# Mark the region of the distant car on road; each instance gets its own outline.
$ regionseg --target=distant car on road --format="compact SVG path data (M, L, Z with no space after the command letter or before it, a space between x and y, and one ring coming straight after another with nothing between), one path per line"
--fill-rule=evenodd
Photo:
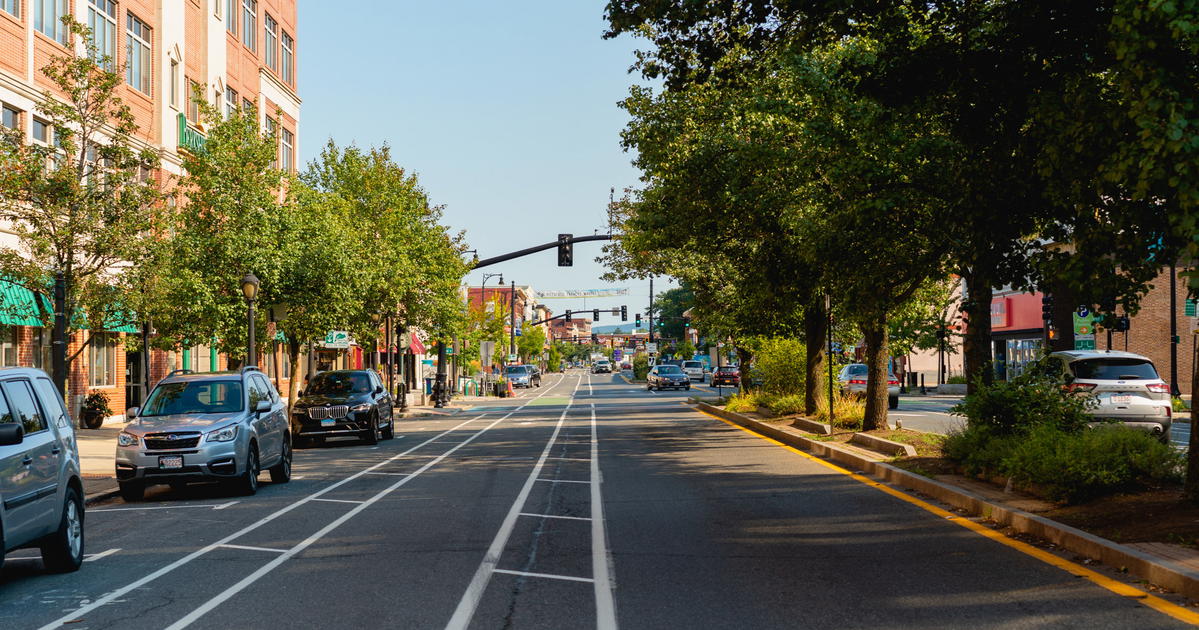
M45 568L57 572L77 571L84 558L84 508L79 456L72 420L64 408L62 395L43 371L30 368L4 368L0 372L0 415L6 422L0 423L0 525L2 533L0 548L0 567L7 551L30 547L39 547Z
M298 440L323 440L329 437L358 436L369 444L375 444L381 439L394 438L393 401L377 373L372 370L338 370L319 373L310 381L293 407L291 423L292 435Z
M263 467L270 470L272 482L284 483L290 480L292 454L290 429L285 405L272 384L258 368L249 365L236 372L193 373L189 370L176 370L157 384L142 407L129 409L126 414L132 421L118 435L115 464L120 493L128 501L141 500L145 487L156 484L180 485L193 481L224 481L241 494L252 495L258 490L258 477Z
M702 361L688 360L682 362L681 368L689 377L693 381L703 382L705 379L706 370Z
M647 375L647 390L680 389L690 390L691 386L690 378L678 365L660 364L653 367Z
M540 374L533 366L527 365L510 365L505 368L505 376L511 383L513 387L521 387L528 388L541 385L541 378Z
M1152 361L1147 357L1133 353L1117 351L1075 351L1053 352L1050 357L1063 361L1071 379L1067 387L1071 392L1096 398L1097 405L1089 410L1097 421L1116 421L1130 427L1149 431L1163 441L1168 441L1172 422L1172 404L1169 387L1160 377Z
M597 361L596 361L592 367L592 373L611 373L612 371L611 363L606 359L602 359Z
M711 386L728 386L735 387L739 386L740 380L739 366L720 366L711 373Z
M627 361L620 364L620 368L623 370L630 370L632 369L632 365L628 362Z
M841 371L838 378L843 393L858 395L865 395L867 390L869 367L864 363L854 363L845 366ZM888 370L888 409L896 409L899 403L900 383L897 377Z

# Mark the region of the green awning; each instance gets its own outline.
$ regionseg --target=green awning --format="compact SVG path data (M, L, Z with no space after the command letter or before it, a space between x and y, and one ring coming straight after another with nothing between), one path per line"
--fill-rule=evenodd
M41 315L54 313L52 306L45 297L36 294L26 288L6 280L0 280L0 324L10 325L33 326L40 327L44 325Z

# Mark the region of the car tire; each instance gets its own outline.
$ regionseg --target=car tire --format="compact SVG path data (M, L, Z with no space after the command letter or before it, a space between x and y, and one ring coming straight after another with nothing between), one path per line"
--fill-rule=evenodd
M689 391L691 388L690 384L688 384L684 389Z
M646 388L647 391L653 391L653 388L651 384L647 383Z
M370 426L362 432L362 439L369 445L377 445L379 441L379 435L378 420L377 416L372 415L369 421Z
M251 496L257 493L258 485L258 476L260 472L260 461L256 443L251 442L247 456L246 469L241 476L236 479L233 483L235 489L238 494L245 496Z
M389 440L394 439L394 417L388 423L386 427L382 431L382 438L385 440Z
M79 491L73 487L67 487L61 520L58 529L41 542L40 547L43 563L48 570L57 573L66 573L78 570L84 558L84 507Z
M899 400L898 396L888 398L888 409L894 409L898 408Z
M290 438L283 440L283 450L282 457L279 463L269 469L271 479L272 483L287 483L291 477L292 453L291 442Z
M130 481L128 482L118 482L119 494L125 502L137 502L143 500L145 489L145 483L138 481Z

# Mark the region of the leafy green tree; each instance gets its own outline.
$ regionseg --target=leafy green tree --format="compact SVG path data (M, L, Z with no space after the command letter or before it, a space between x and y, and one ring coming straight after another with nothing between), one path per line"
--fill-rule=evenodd
M517 339L517 349L523 363L535 363L539 361L542 353L545 349L546 339L544 328L537 326L526 326L521 330L522 334Z
M674 347L674 354L676 358L687 360L692 358L696 352L695 346L688 340L684 339L684 340L677 342Z
M0 127L0 215L17 237L18 247L0 249L0 275L34 292L44 304L53 304L53 313L39 313L48 324L55 313L60 314L53 334L53 380L65 394L70 365L87 344L68 356L66 336L85 327L95 330L129 321L131 298L115 288L123 285L118 271L143 262L152 248L152 236L159 228L157 208L164 198L151 175L159 163L159 156L134 139L138 129L128 105L117 95L124 80L119 73L106 69L112 60L101 56L91 41L89 29L68 17L62 20L72 39L67 54L54 55L41 71L58 93L46 89L37 105L38 114L48 122L54 137L49 144L26 144L21 130Z

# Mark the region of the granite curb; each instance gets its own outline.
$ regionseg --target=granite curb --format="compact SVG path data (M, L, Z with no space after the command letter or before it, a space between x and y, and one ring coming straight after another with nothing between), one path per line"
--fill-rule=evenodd
M913 473L880 461L871 460L833 445L808 438L708 404L700 402L696 406L707 412L796 448L805 450L848 466L852 471L868 473L884 481L924 494L944 503L1008 527L1018 532L1038 537L1067 550L1132 574L1190 598L1199 599L1199 571L1190 570L1178 563L1131 548L1040 516L993 502L967 490Z

